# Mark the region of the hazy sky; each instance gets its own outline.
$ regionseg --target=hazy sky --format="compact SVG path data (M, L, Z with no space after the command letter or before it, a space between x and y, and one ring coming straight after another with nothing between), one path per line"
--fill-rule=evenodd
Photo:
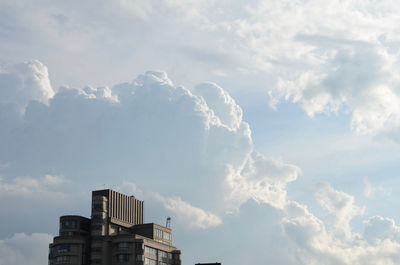
M226 265L253 264L311 265L315 264L354 265L400 264L400 185L400 5L399 1L349 0L275 0L163 0L64 1L58 0L16 1L0 0L0 223L0 265L47 264L48 244L58 232L58 216L69 214L90 215L90 196L93 189L111 188L145 200L146 221L164 224L167 216L172 216L173 242L182 252L183 265L201 262L221 262Z

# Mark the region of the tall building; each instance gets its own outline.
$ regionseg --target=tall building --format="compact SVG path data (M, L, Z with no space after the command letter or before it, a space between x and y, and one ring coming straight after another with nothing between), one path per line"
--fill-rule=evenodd
M60 216L59 236L54 237L53 242L49 246L49 265L65 264L82 265L98 264L109 265L120 264L125 265L181 265L180 257L181 251L172 245L172 232L170 228L152 223L144 223L144 202L137 199L133 196L128 196L112 190L106 189L92 192L92 210L91 219L74 215Z

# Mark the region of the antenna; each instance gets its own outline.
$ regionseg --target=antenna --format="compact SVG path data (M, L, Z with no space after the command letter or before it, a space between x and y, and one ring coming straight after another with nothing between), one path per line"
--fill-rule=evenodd
M171 217L168 216L166 220L166 226L167 228L171 228Z

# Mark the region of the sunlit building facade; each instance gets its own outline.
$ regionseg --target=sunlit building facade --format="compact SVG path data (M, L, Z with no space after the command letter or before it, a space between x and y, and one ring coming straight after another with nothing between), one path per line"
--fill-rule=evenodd
M49 246L49 265L66 264L80 265L95 264L112 265L116 264L137 265L181 265L180 251L172 245L172 232L170 228L152 223L144 224L144 202L137 199L133 196L128 196L112 190L107 189L92 192L92 213L90 219L81 216L69 215L60 217L60 225L59 234Z

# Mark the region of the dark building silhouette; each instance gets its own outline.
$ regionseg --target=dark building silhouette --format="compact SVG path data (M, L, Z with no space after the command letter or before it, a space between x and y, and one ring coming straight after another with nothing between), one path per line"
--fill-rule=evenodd
M107 189L92 192L92 214L90 219L81 216L69 215L60 217L60 225L59 234L49 246L49 265L65 264L82 265L96 264L111 265L117 264L136 265L181 265L180 257L181 251L172 245L172 232L170 228L152 223L144 224L144 202L137 199L133 196L128 196L112 190Z

